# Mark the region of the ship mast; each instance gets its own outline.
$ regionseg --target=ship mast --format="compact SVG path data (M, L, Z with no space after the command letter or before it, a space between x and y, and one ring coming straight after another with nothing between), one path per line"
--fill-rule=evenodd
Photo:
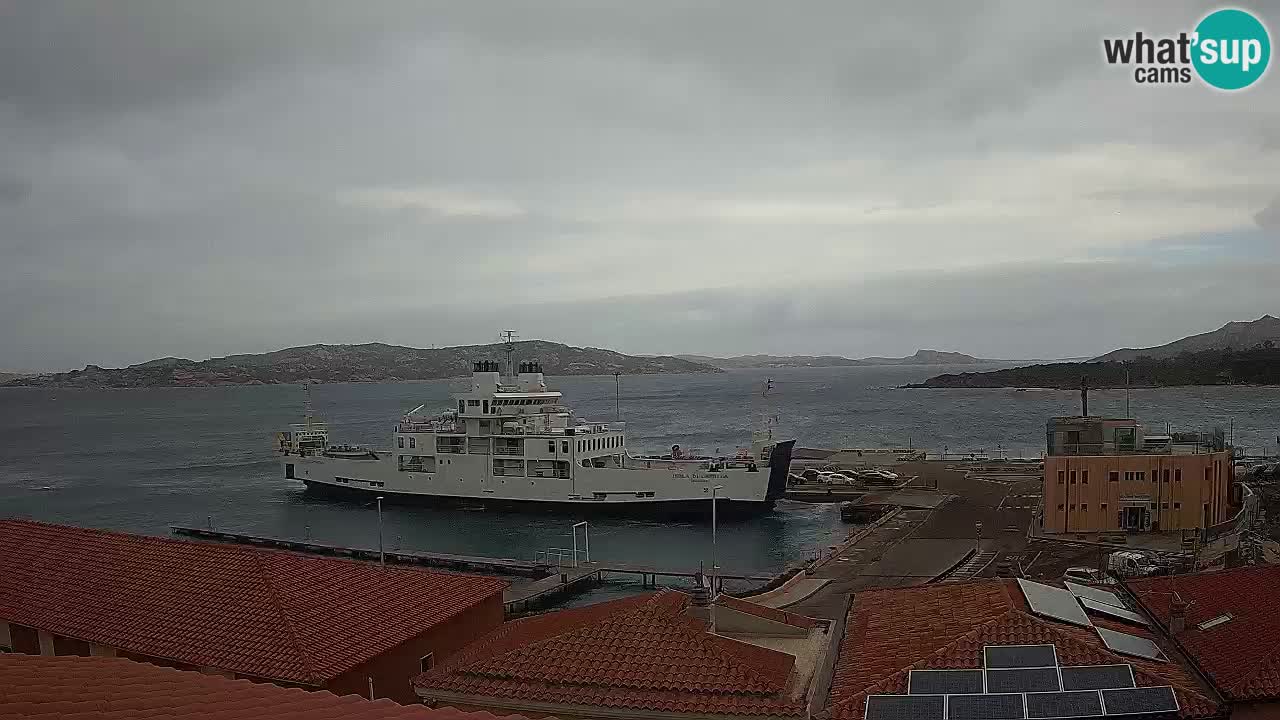
M305 424L308 429L313 425L313 413L311 393L309 383L304 383L304 420Z
M507 368L507 375L514 378L515 374L512 363L512 358L515 348L514 340L519 336L512 330L504 330L499 334L505 343L505 348Z

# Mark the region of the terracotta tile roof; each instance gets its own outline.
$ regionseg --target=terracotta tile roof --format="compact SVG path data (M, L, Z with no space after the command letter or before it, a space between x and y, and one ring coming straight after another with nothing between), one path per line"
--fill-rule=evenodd
M13 520L0 523L0 619L135 653L269 679L319 685L366 660L392 648L493 595L500 594L506 585L499 580L254 548L184 541Z
M1230 701L1280 700L1280 616L1276 611L1276 599L1280 597L1280 566L1263 565L1229 570L1130 581L1126 585L1149 613L1167 627L1173 591L1187 604L1185 627L1175 638L1187 654L1212 681L1222 695ZM1198 624L1230 613L1232 620L1201 631Z
M861 592L854 595L830 693L830 715L837 720L862 719L866 694L905 694L910 669L961 669L982 667L983 645L1054 644L1061 665L1132 664L1138 686L1173 685L1185 718L1209 718L1221 710L1210 691L1202 687L1192 671L1176 662L1162 662L1120 655L1106 649L1095 630L1048 620L1032 615L1018 586L1011 580L988 580ZM1096 624L1153 639L1170 654L1174 651L1157 637L1136 628L1096 618Z
M0 656L0 717L33 720L134 720L141 717L206 720L494 720L495 716L486 712L462 712L452 708L429 709L422 706L403 706L388 700L369 701L354 695L340 697L326 691L308 691L171 669L119 658L93 657L50 657L10 654ZM508 720L525 720L516 715Z
M788 684L794 662L792 655L709 634L706 624L685 613L691 598L676 591L664 591L511 622L430 672L417 677L414 682L420 694L445 700L464 696L469 704L484 706L486 700L524 701L541 705L565 705L706 714L792 716L805 714L805 699L788 696Z

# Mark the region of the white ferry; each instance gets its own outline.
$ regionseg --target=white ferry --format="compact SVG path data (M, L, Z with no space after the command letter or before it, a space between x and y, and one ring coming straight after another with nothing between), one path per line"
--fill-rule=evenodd
M496 360L475 362L468 391L454 394L457 406L427 417L421 405L405 414L395 428L392 450L377 450L329 443L326 425L311 418L309 402L305 421L276 436L285 478L303 481L311 492L478 505L499 505L579 511L592 510L662 514L707 514L715 485L719 512L765 512L785 491L794 440L774 441L772 429L754 432L752 446L723 457L691 457L674 445L670 454L659 456L633 455L628 451L624 424L583 421L561 403L561 392L548 390L539 362L521 362L517 372L504 377Z

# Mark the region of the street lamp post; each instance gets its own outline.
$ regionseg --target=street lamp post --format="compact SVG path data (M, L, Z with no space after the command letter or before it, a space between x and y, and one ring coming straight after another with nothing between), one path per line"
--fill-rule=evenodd
M712 558L711 569L712 573L710 599L711 597L710 616L710 622L711 632L714 633L716 628L715 616L718 591L717 536L717 507L718 491L723 490L723 485L714 485L712 489Z
M385 565L385 559L383 539L382 503L384 496L377 496L378 530L378 539L379 559L380 565Z

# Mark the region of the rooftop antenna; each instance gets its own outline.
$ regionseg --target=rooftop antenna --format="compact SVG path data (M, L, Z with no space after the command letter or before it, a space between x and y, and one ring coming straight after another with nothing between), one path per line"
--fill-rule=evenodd
M504 330L499 334L505 343L504 350L506 354L507 368L507 373L509 377L515 375L512 364L512 356L515 349L514 341L518 336L514 330Z
M1128 364L1126 362L1125 369L1126 395L1126 418L1132 419L1132 417L1130 402L1130 390L1131 386L1130 381L1130 372Z

